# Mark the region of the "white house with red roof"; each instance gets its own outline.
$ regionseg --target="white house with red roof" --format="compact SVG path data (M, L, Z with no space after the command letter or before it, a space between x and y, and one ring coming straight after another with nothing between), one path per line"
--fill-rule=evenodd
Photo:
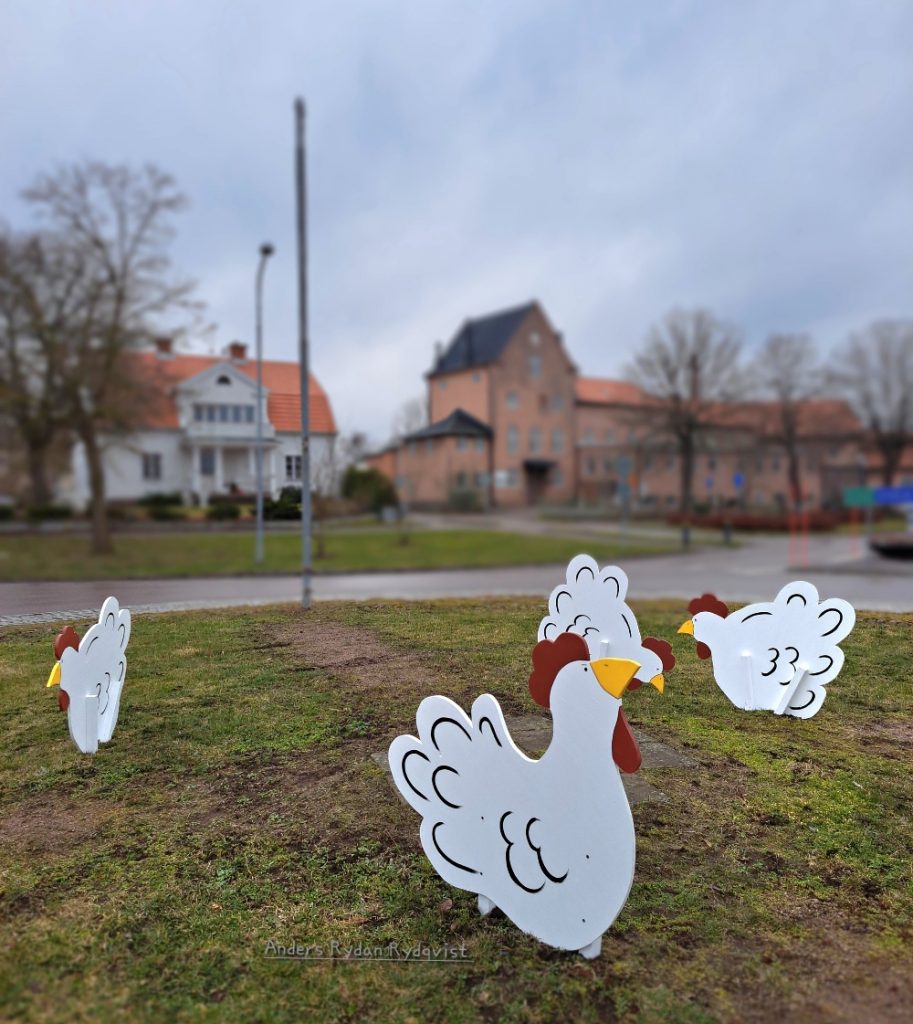
M158 339L155 350L131 355L137 374L148 381L149 397L142 424L128 435L109 438L106 444L106 488L109 501L133 501L151 493L180 492L187 503L196 500L205 505L212 496L255 491L256 425L256 362L248 357L245 344L234 342L222 356L175 353L169 339ZM263 361L263 439L265 492L276 496L284 485L301 485L301 400L299 363ZM332 463L336 426L328 396L312 374L309 383L310 448L313 483L315 470L324 472ZM61 497L79 507L88 503L90 491L84 457L78 447L74 450L73 471L69 481L62 481Z

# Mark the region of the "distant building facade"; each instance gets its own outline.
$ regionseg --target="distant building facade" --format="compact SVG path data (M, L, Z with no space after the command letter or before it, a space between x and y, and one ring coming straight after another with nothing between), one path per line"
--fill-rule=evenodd
M248 358L245 344L233 343L222 357L174 353L169 339L160 339L155 351L131 354L135 372L151 393L141 424L127 435L105 438L105 469L107 498L113 502L136 500L151 493L180 492L185 502L207 504L212 496L255 491L256 428L256 362ZM301 485L301 395L298 363L263 361L263 467L266 494L275 496L285 485ZM312 464L331 461L336 428L330 401L315 377L311 376L309 390ZM72 470L58 483L58 498L82 508L90 496L85 457L78 444L73 450Z
M402 502L419 507L461 506L468 495L479 507L513 507L543 504L631 505L642 510L671 511L680 503L681 465L674 439L664 435L648 414L652 399L631 382L580 376L561 336L537 301L464 322L448 346L437 353L426 377L429 425L392 442L368 461L395 481ZM692 482L696 504L740 503L753 506L784 507L789 501L786 453L775 437L776 406L758 402L724 405L702 434ZM878 459L864 447L862 427L846 402L828 398L803 405L799 421L801 475L805 501L813 506L838 502L842 488L873 481Z

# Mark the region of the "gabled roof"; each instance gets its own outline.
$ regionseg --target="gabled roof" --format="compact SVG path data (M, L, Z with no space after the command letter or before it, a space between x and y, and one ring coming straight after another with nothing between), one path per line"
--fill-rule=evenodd
M217 357L192 354L177 354L163 358L152 352L132 353L129 358L135 362L138 374L145 378L157 394L149 407L143 426L154 429L179 428L178 415L174 395L175 387L218 365L229 366L252 380L256 380L256 362L249 359L241 361L224 356ZM278 432L299 432L301 412L299 364L294 362L263 361L263 385L267 393L267 416ZM309 415L311 432L317 434L336 434L336 426L328 396L312 373L309 378Z
M489 365L496 360L514 335L525 317L536 307L536 303L532 301L523 305L465 321L458 332L436 362L429 375L453 372L473 367Z
M450 436L484 437L489 438L493 435L491 428L459 407L445 418L422 429L404 436L404 440L408 441Z

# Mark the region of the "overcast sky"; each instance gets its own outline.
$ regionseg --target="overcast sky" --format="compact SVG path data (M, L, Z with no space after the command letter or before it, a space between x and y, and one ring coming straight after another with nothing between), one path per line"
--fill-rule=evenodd
M191 199L174 250L176 265L195 277L217 330L208 345L253 337L253 282L259 243L268 239L278 247L266 283L266 353L274 358L296 358L292 101L300 93L309 105L312 367L330 393L342 430L363 429L383 440L397 405L422 391L435 339L449 340L463 319L537 297L566 339L571 355L586 375L616 375L653 320L674 305L705 305L742 326L751 345L773 330L811 330L825 347L874 317L913 315L913 5L903 0L752 3L500 0L493 2L239 0L0 0L0 219L27 226L18 191L37 173L78 157L156 163L173 174Z

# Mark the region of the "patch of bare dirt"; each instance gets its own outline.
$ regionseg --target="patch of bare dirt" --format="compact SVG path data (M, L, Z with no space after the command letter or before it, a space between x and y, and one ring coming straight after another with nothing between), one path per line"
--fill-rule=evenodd
M26 801L0 816L0 845L6 845L34 855L62 853L92 839L103 825L115 814L115 808L100 801L76 801L72 796L47 792Z
M746 1024L764 1024L775 1017L787 1024L906 1024L913 1018L913 957L907 951L895 956L872 950L870 933L864 922L813 898L798 897L790 906L782 908L784 925L789 922L791 932L798 923L807 937L786 954L794 962L789 965L790 992L765 1000L763 992L754 987L747 989L736 998L738 1009L735 1019Z
M303 619L290 624L284 624L272 634L276 643L294 652L303 667L327 670L339 676L351 690L385 689L394 684L399 691L412 690L418 693L427 693L441 679L435 667L417 654L395 650L387 646L375 635L368 631L339 623Z

